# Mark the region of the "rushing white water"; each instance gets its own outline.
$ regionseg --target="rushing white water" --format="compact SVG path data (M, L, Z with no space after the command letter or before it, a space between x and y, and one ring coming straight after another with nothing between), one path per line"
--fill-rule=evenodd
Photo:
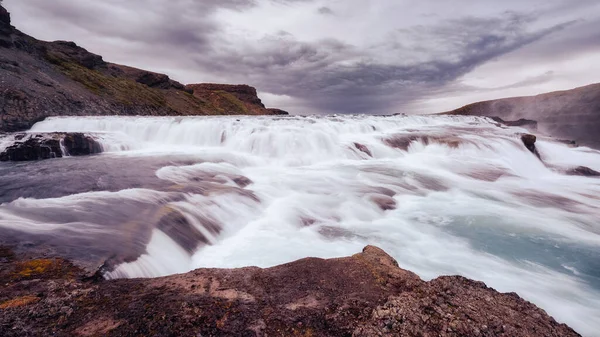
M91 117L50 118L33 126L32 132L84 132L96 135L107 152L95 158L96 162L120 159L133 162L135 158L186 156L185 162L167 162L154 170L155 178L168 184L169 188L142 186L147 189L97 192L45 198L21 198L0 205L0 226L34 231L42 223L60 227L60 220L23 216L29 208L68 207L82 212L81 217L69 213L69 225L77 227L82 224L103 225L92 215L104 209L98 218L107 219L106 207L126 214L110 200L127 200L177 212L202 240L189 254L171 231L153 228L144 254L115 268L107 277L148 277L183 272L200 267L272 266L308 256L328 258L354 254L368 244L377 245L395 257L401 266L429 279L446 274L459 274L482 281L501 291L514 291L587 336L598 335L600 323L600 178L565 175L566 170L583 165L600 172L600 152L587 148L572 148L545 138L536 142L542 161L529 152L519 139L520 128L502 128L489 119L473 117L409 117L337 116L332 117L213 117L209 118ZM93 186L109 186L112 178L102 175ZM122 169L123 174L145 168L134 164ZM106 231L119 233L117 224ZM134 213L151 206L139 206Z

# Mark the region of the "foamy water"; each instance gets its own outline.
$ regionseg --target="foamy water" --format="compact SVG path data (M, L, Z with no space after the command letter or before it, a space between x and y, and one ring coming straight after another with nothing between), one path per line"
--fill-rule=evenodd
M489 119L473 117L409 117L338 116L330 117L218 117L204 118L94 117L52 118L34 125L32 132L66 131L91 133L100 140L107 153L85 159L72 158L25 164L0 164L5 173L52 187L44 192L20 187L25 192L5 197L0 207L0 227L41 236L57 232L73 236L72 245L82 252L99 240L120 240L119 247L127 246L127 238L136 237L142 253L124 252L116 267L107 272L106 277L149 277L184 272L201 267L273 266L309 256L328 258L354 254L370 243L379 246L392 255L402 267L414 271L426 280L442 275L457 274L482 281L500 291L514 291L587 336L599 335L600 323L600 179L565 175L566 170L583 165L600 172L600 152L586 148L572 148L549 139L539 139L537 145L542 161L529 152L519 140L520 128L502 128ZM45 173L67 183L57 191L43 178ZM94 239L78 245L83 236ZM85 172L74 179L71 172Z

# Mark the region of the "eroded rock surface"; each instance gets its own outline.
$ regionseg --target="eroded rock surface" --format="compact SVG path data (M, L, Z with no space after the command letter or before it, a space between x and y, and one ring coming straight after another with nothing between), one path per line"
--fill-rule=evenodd
M515 294L501 294L483 284L460 277L442 277L429 282L423 281L412 272L399 268L396 261L379 248L368 246L360 253L350 257L329 260L309 258L267 269L252 267L237 269L200 269L184 274L154 279L106 280L85 278L85 273L62 259L29 259L15 255L8 249L0 248L0 336L46 335L65 336L123 335L184 336L489 336L579 336L571 328L557 322L543 311Z

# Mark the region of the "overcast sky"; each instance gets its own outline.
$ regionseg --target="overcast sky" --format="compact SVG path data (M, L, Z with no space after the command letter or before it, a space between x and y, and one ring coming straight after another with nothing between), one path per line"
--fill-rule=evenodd
M474 101L518 95L530 95L554 90L567 89L600 81L600 0L241 0L5 0L4 5L12 12L13 26L42 40L71 40L109 61L165 73L183 83L213 82L224 83L244 83L256 86L266 105L283 108L297 114L320 113L425 113L446 111Z

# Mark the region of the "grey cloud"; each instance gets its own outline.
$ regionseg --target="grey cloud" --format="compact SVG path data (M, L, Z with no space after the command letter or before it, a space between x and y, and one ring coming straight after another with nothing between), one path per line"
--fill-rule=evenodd
M328 15L333 15L334 13L334 12L331 8L324 6L319 8L318 7L317 11L319 14Z
M569 22L529 33L526 26L535 19L508 13L502 18L465 18L461 20L453 20L434 27L420 26L398 32L387 41L377 46L376 50L393 54L399 60L413 60L404 64L382 63L368 54L354 47L335 40L325 40L312 43L304 43L291 38L264 40L260 42L260 48L199 56L196 60L203 69L219 63L218 71L239 74L235 77L240 81L248 80L262 90L276 94L292 96L301 99L318 110L341 113L375 113L403 105L429 91L438 90L487 61L531 43L566 27ZM418 41L429 41L420 45Z
M302 42L286 31L275 32L260 39L245 42L236 36L230 36L225 30L226 22L217 22L213 14L221 8L243 12L260 5L259 0L208 0L204 1L184 0L131 0L127 1L111 0L96 2L65 0L30 0L18 3L37 15L59 22L69 22L99 37L117 39L136 46L135 51L157 59L153 64L161 62L168 68L195 69L209 78L224 82L248 83L257 87L259 91L292 97L297 103L315 111L343 113L384 113L395 112L415 100L437 93L464 89L453 82L482 64L561 31L574 23L566 22L541 29L538 15L507 12L497 17L479 17L471 16L393 31L378 42L374 42L367 48L359 48L341 40L329 39ZM313 0L263 0L292 5ZM587 33L578 44L590 43L598 34ZM328 6L321 6L315 15L334 13ZM93 41L77 41L93 51ZM16 0L7 2L16 6ZM556 46L548 46L548 51Z

